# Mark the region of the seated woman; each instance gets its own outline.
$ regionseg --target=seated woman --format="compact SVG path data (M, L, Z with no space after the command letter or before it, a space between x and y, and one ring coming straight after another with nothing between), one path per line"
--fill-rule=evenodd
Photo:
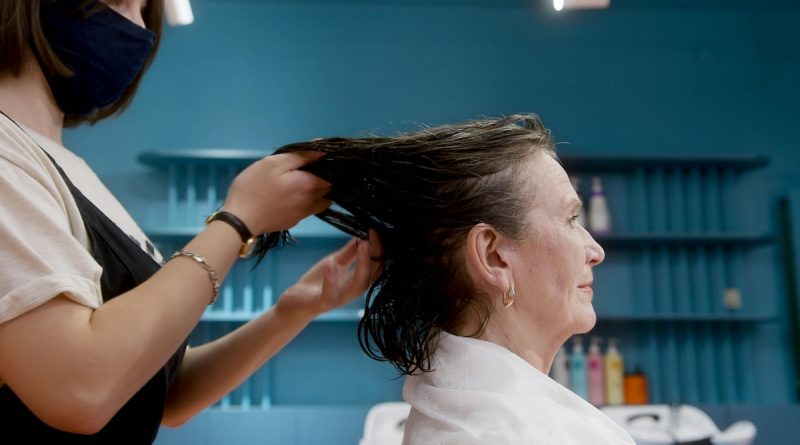
M595 324L591 269L604 260L604 251L575 219L581 203L555 153L551 137L537 116L528 114L438 127L392 137L322 139L285 146L278 152L321 151L328 155L304 168L333 184L329 198L338 205L318 216L351 234L364 237L368 229L375 229L383 244L384 270L368 294L365 313L358 328L361 345L372 358L389 361L406 377L402 396L413 406L406 425L404 444L594 444L634 444L628 433L590 404L547 376L558 348L573 334L588 332ZM272 244L281 240L273 233Z

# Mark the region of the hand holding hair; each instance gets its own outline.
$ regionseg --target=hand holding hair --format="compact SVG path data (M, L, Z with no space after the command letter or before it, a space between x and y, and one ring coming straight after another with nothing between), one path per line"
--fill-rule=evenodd
M369 231L369 240L351 239L346 245L322 259L309 269L295 284L284 292L276 306L276 310L289 315L302 317L310 320L316 316L347 303L366 291L381 272L382 264L374 259L382 255L382 247L375 231Z
M255 162L242 171L233 181L222 209L235 215L244 222L251 233L256 234L285 230L295 225L305 217L322 212L330 206L330 201L323 198L330 191L330 184L322 179L299 169L308 163L319 159L323 153L305 152L298 152L272 155Z

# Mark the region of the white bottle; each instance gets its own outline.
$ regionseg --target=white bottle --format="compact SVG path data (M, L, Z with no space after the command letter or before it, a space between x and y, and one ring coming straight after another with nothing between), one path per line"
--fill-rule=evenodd
M602 184L600 177L594 176L592 183L592 193L589 206L589 229L592 234L601 235L607 234L611 232L611 216L608 207Z
M566 388L570 387L569 377L568 356L564 346L562 346L557 353L552 364L550 374L551 378Z
M577 218L576 223L583 227L587 227L586 222L586 212L584 206L580 206L577 210ZM580 189L580 177L574 176L570 178L571 182L579 198L582 202L583 200Z

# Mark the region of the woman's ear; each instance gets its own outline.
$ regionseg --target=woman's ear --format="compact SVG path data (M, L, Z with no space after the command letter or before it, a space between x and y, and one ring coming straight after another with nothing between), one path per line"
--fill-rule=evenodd
M473 226L467 236L465 254L466 271L479 291L483 291L489 294L496 294L500 295L507 290L510 282L511 272L510 265L507 260L505 249L506 239L489 225L481 223Z

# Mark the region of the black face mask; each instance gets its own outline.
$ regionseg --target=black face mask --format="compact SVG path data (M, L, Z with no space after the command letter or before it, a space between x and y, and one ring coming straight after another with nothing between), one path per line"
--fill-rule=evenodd
M142 70L153 47L156 37L154 32L140 27L107 6L93 2L81 9L76 9L82 0L65 0L53 2L42 2L40 15L43 31L54 53L74 74L68 78L54 73L45 73L47 79L56 101L62 111L69 117L83 117L95 110L109 105L121 97Z

